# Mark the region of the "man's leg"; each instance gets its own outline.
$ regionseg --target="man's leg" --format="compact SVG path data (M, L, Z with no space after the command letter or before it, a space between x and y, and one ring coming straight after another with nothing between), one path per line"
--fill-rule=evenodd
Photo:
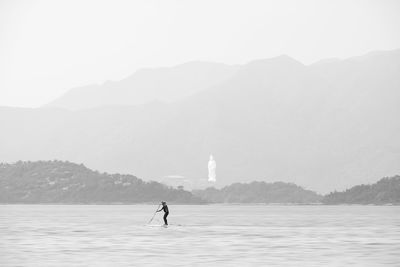
M165 225L168 225L167 218L167 217L169 213L165 213L163 218L164 220Z

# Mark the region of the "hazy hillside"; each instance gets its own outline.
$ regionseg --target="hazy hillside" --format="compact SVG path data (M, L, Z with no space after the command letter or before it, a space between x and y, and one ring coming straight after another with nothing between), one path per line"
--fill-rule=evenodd
M342 192L334 192L327 195L322 199L323 203L328 204L390 204L400 204L400 176L395 176L390 178L384 178L375 183L371 185L358 185L346 190Z
M74 88L70 90L62 96L48 104L47 107L56 107L65 108L73 110L112 105L133 105L144 104L154 101L169 102L181 99L197 92L219 84L232 76L239 67L233 66L229 66L224 64L204 62L190 62L179 66L148 69L142 69L136 72L132 75L120 81L108 81L101 85L90 85L78 88Z
M306 190L294 184L291 184L279 182L272 183L258 182L253 182L248 184L236 183L223 188L219 190L214 188L208 188L204 190L199 190L193 191L194 195L204 199L212 203L298 203L296 204L305 203L319 203L322 197L314 192L309 190Z
M186 191L168 188L166 186L156 182L152 182L146 183L132 175L110 174L93 171L84 166L68 162L53 161L24 162L20 161L14 164L0 164L0 203L132 203L157 202L164 200L174 203L201 203L205 202Z
M146 182L132 175L100 173L89 169L82 164L53 160L55 161L20 161L10 164L0 162L0 203L137 203L167 201L171 203L191 204L212 203L264 203L309 204L315 203L334 204L400 204L400 175L389 178L384 178L372 185L358 185L341 192L333 192L327 195L323 196L294 184L281 182L268 183L264 182L236 183L218 189L211 187L201 190L195 190L191 192L180 189L175 189L156 182Z
M359 184L373 182L375 178L399 173L400 151L400 104L400 50L368 54L360 57L306 66L286 56L252 62L243 66L229 79L210 90L204 90L184 99L168 104L155 103L137 106L118 106L97 108L72 112L58 109L34 109L0 108L0 161L52 159L56 158L84 163L91 168L112 172L134 173L145 179L157 179L170 175L180 175L190 179L206 179L209 153L214 154L217 164L217 186L221 187L235 182L264 181L269 182L278 180L298 184L321 193L344 189Z

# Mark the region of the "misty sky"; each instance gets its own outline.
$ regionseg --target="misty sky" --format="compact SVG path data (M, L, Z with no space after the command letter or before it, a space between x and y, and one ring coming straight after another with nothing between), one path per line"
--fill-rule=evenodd
M240 64L251 60L287 54L307 64L329 57L346 57L363 54L373 50L387 50L400 48L400 1L336 0L294 1L231 1L202 0L198 1L54 1L50 0L38 1L0 0L0 105L36 107L48 102L72 87L124 78L139 68L146 67L169 66L194 60L213 61L235 64Z

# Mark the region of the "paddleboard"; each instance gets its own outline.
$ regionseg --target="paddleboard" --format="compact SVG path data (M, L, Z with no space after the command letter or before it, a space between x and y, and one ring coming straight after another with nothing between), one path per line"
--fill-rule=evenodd
M163 225L148 224L145 226L152 227L162 227L167 228L168 226L163 224Z
M171 224L167 225L161 224L162 225L158 224L147 224L144 226L153 227L162 227L166 228L171 227L182 227L185 225L179 224Z

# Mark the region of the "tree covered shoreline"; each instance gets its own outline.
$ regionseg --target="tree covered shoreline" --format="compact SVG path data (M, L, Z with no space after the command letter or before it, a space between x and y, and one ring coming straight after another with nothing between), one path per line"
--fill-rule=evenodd
M400 176L386 177L371 185L358 185L341 192L332 192L324 196L291 183L278 182L270 183L263 182L237 183L218 189L211 187L201 190L186 191L182 188L173 188L154 181L146 182L132 175L100 173L89 169L82 164L77 164L66 161L19 161L15 163L0 163L0 204L7 204L104 204L118 205L129 204L153 204L163 200L175 204L288 204L307 205L311 204L338 205L344 204L375 205L385 205L389 204L400 205Z

